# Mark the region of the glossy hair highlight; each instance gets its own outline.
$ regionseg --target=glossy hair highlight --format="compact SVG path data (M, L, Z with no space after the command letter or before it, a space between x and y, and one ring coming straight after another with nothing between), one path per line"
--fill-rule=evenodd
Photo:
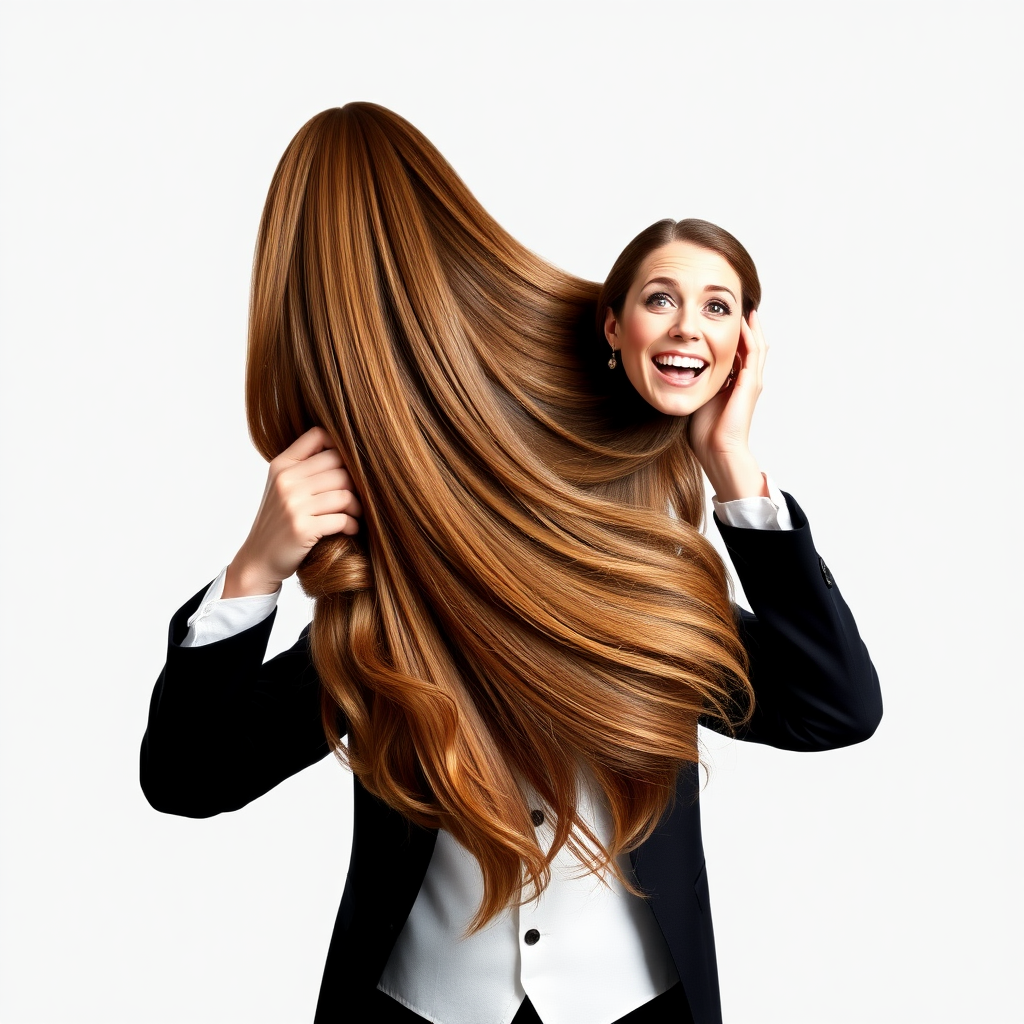
M324 730L333 748L372 793L419 826L447 829L480 862L485 892L473 928L544 888L554 854L566 844L587 868L621 874L614 858L644 842L672 800L677 770L698 760L697 721L702 714L733 721L749 713L752 698L722 562L699 530L703 514L703 478L685 440L686 422L657 413L607 371L594 323L599 287L555 269L519 244L487 214L436 149L406 121L376 104L354 103L316 115L296 134L275 171L260 226L253 276L246 386L248 423L255 445L269 461L313 424L325 427L345 459L364 511L359 535L322 539L302 565L298 577L316 604L310 636L313 661L322 683ZM576 812L580 775L594 779L611 811L612 839L605 848ZM551 851L540 849L530 807L542 806L556 833Z

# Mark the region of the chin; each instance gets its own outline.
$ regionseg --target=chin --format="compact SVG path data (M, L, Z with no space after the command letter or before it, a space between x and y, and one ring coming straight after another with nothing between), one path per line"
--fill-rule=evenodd
M685 402L657 400L647 399L649 404L663 414L675 417L681 417L690 415L702 406L704 402L697 402L691 401Z
M718 389L713 387L713 368L707 369L705 379L696 381L690 386L674 386L659 380L652 380L642 369L626 364L626 374L638 395L650 406L665 415L676 417L688 416L700 408L712 398Z
M680 417L690 415L709 401L711 395L705 394L702 388L700 394L688 393L667 393L661 388L656 389L648 387L636 389L638 393L648 404L661 413L669 416Z

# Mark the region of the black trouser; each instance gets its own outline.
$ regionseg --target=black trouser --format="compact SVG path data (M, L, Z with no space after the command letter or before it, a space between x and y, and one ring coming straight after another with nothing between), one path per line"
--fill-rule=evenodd
M672 988L617 1020L613 1024L692 1024L692 1019L681 983L677 983ZM415 1024L426 1019L378 990L372 1008L374 1024ZM527 996L514 1018L511 1024L544 1024Z

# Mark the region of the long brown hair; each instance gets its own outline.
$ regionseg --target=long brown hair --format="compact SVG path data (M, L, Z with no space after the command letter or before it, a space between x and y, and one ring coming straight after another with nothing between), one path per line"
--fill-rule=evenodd
M322 683L324 729L332 745L369 791L421 826L446 829L480 861L485 895L473 927L544 888L553 854L565 844L588 868L618 870L614 857L645 840L670 802L679 766L698 761L697 716L738 717L750 707L744 652L733 621L724 566L698 529L704 508L700 470L685 441L686 423L653 411L608 373L593 324L599 288L548 265L513 239L488 215L434 147L406 121L376 104L354 103L312 117L289 145L274 175L260 227L253 276L246 388L250 435L268 460L313 424L323 425L342 451L365 511L359 536L324 538L298 572L316 604L310 637L313 661ZM614 828L605 848L575 811L580 773L589 773L605 795ZM550 853L539 848L525 793L535 793L556 829Z

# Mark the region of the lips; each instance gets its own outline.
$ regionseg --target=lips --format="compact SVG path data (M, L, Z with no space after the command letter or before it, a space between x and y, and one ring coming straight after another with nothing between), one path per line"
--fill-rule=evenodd
M677 353L663 353L652 357L652 362L658 372L663 378L676 385L684 385L694 382L707 368L709 363L701 358Z

